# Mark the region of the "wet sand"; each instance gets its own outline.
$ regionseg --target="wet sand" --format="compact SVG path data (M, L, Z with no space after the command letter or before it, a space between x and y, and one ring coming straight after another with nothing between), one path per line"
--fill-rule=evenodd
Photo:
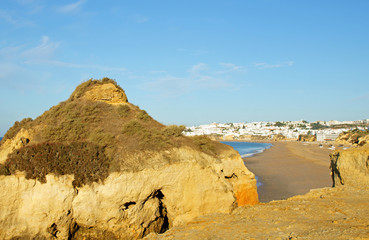
M325 145L321 149L317 143L286 142L272 142L273 146L262 153L248 158L244 158L245 163L247 168L254 173L258 177L262 184L258 189L259 198L260 202L268 202L272 200L277 200L286 199L293 196L307 193L310 189L326 187L332 187L332 181L330 175L330 160L329 155L332 151Z

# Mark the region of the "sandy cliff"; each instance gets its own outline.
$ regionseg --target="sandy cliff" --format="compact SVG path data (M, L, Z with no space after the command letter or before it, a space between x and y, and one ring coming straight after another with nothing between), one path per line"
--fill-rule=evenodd
M365 145L367 146L353 148L344 150L335 151L331 153L331 166L333 185L336 186L340 186L344 185L368 189L369 185L369 145Z
M17 238L62 239L134 239L142 237L152 232L164 232L169 228L183 224L201 215L213 213L229 213L238 206L256 204L258 200L254 175L245 167L239 154L229 147L202 137L189 138L181 135L182 127L165 126L155 121L144 111L129 102L123 90L110 79L91 80L79 86L67 101L63 102L47 111L35 120L26 120L15 124L4 137L0 145L0 238L5 239Z

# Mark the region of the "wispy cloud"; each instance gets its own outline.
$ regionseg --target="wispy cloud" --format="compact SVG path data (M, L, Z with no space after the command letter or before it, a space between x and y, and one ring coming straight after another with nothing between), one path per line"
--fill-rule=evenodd
M284 62L275 64L271 64L263 62L259 63L255 63L254 66L260 69L269 69L274 68L289 67L294 65L294 62L292 61L288 61Z
M80 0L74 3L63 6L62 6L58 8L59 12L66 13L70 13L75 11L79 9L83 4L87 2L87 0Z
M197 64L192 66L188 71L190 74L194 75L198 75L203 71L209 70L208 69L208 65L203 63L199 63Z
M15 17L14 14L13 14L8 11L6 11L2 9L0 9L0 21L1 19L4 21L15 26L32 26L33 24L31 21L23 19L24 18L19 17Z
M22 55L26 58L28 63L32 63L43 62L50 60L53 56L55 51L60 45L60 43L56 42L51 42L48 36L42 36L41 41L41 43L37 46L28 50L24 51Z
M247 70L242 66L239 66L235 64L231 63L219 63L220 67L221 65L221 70L217 71L217 74L225 74L233 72L243 72Z
M199 63L192 66L184 72L185 76L181 77L172 75L167 72L168 71L163 72L164 76L162 75L156 78L151 81L144 83L143 86L146 90L152 91L159 92L161 97L173 97L185 94L192 91L202 90L217 89L230 87L232 84L226 81L225 78L219 78L216 71L210 71L210 65L203 63Z
M16 25L18 22L7 12L1 9L0 10L0 18L11 24Z

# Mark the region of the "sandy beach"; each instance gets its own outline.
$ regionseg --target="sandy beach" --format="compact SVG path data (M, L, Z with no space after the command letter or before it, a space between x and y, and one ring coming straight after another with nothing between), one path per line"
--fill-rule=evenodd
M264 151L263 153L244 159L247 168L251 171L258 177L262 184L258 188L259 198L260 202L268 202L272 200L277 200L286 199L295 195L304 194L315 188L329 187L333 184L330 175L330 160L329 155L333 150L328 149L329 145L324 145L321 149L317 143L291 142L273 142L273 147Z

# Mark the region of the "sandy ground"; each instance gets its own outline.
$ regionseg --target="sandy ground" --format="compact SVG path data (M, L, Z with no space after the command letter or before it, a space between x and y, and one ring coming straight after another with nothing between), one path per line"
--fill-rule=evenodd
M164 239L172 240L203 239L225 240L228 239L252 239L256 240L263 239L275 239L284 240L297 239L326 240L369 239L369 218L368 214L369 208L369 192L351 188L326 188L313 190L307 194L302 196L296 196L287 200L274 201L267 203L263 203L253 206L246 206L237 208L232 214L215 214L199 217L186 225L174 227L163 234L151 234L146 238L155 240Z
M259 199L262 202L268 202L272 200L277 200L286 199L292 196L307 193L311 189L332 186L332 181L330 175L330 160L329 155L332 151L327 143L321 148L317 143L288 142L273 142L273 147L264 151L263 153L244 159L247 168L254 173L258 177L262 184L258 187Z

